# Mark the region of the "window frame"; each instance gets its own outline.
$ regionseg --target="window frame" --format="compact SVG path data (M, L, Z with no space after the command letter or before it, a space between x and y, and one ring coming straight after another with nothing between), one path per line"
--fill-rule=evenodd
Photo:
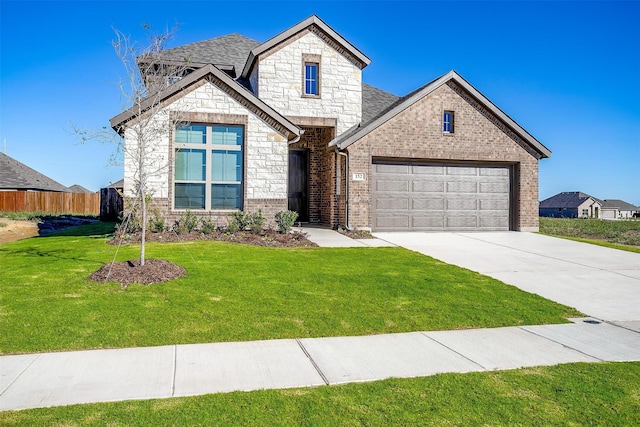
M454 133L455 125L455 112L452 110L444 110L442 116L442 130L443 134L449 135ZM447 120L447 116L450 118Z
M301 92L303 98L321 98L321 55L311 54L303 54L302 59L302 88ZM315 67L316 72L316 76L314 80L308 79L307 70L307 66ZM315 82L316 88L316 93L307 93L307 82L309 81Z
M171 173L172 185L171 206L174 211L180 211L191 210L204 212L217 211L234 211L243 209L244 203L246 159L246 124L234 123L189 123L176 126L172 138L173 142L171 163L172 167ZM204 175L204 180L184 179L178 179L176 174L178 170L176 165L177 155L182 150L204 150L205 154ZM218 180L214 179L213 159L216 152L229 153L240 153L236 164L238 169L235 173L239 180ZM177 206L177 193L176 188L182 184L191 184L204 185L204 207L189 207ZM215 185L224 186L232 185L240 187L236 199L238 204L234 207L213 207L213 189ZM178 142L178 138L180 127L195 127L203 125L205 129L204 142L199 141ZM214 129L218 127L235 129L240 139L239 144L219 143L215 145L213 139Z

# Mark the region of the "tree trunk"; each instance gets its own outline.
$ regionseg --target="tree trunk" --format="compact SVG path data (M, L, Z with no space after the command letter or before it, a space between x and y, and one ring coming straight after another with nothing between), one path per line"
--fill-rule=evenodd
M144 188L141 192L141 203L142 225L141 236L140 259L140 267L144 266L145 260L145 247L146 233L147 215L146 200Z

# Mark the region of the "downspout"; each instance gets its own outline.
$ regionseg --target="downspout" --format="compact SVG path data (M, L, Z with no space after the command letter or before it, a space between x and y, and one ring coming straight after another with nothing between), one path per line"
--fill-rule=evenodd
M347 153L341 151L336 146L335 152L337 155L341 155L345 157L345 224L347 231L351 229L349 225L349 157ZM340 185L340 183L337 184Z

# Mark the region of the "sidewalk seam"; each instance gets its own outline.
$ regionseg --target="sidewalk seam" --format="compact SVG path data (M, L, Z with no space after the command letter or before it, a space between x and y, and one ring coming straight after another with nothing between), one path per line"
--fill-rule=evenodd
M306 349L299 338L296 338L295 341L296 341L303 352L307 357L326 385L330 385L329 381L311 356Z
M606 360L587 353L585 352L570 346L562 342L555 340L534 332L530 330L528 330L518 326L517 328L518 328L534 335L555 343L556 343L564 347L572 350L597 360L601 362L605 362ZM543 325L533 325L536 326L545 326Z
M173 345L173 353L172 370L171 391L171 397L175 397L176 372L177 368L177 345Z
M432 337L426 334L429 332L420 332L420 334L442 346L455 353L474 364L478 366L485 371L486 371L490 370L479 363L475 361L463 354L448 346Z
M15 377L4 389L0 391L0 396L1 396L19 379L22 375L34 362L40 358L40 357L39 353L25 368L21 370L19 374L15 376Z

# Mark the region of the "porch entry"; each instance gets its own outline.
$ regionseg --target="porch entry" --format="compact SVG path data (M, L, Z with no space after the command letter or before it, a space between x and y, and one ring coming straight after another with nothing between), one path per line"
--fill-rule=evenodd
M308 189L309 167L309 149L294 148L289 150L288 160L288 209L298 213L297 221L304 222L309 222L309 198Z

